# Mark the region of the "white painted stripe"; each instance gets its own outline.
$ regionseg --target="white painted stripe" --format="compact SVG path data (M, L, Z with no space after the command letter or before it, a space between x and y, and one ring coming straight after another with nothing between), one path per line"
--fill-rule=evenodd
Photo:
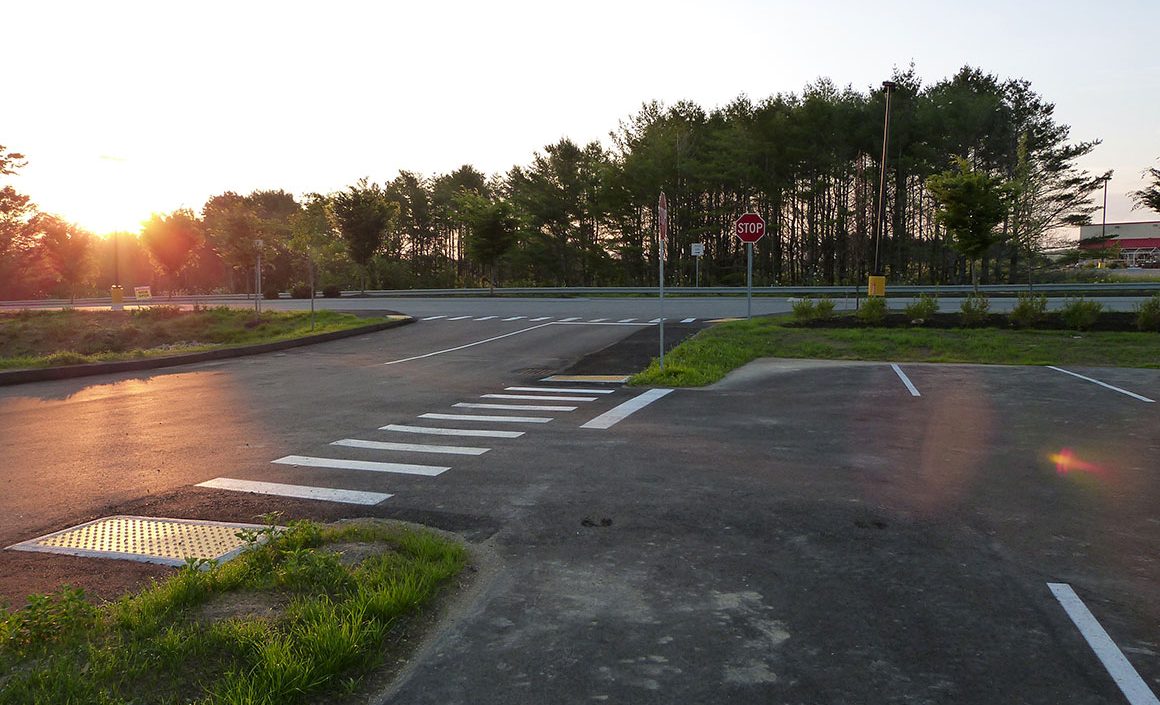
M480 398L522 400L545 401L595 401L598 397L576 396L562 396L542 395L520 394L482 394Z
M375 505L391 497L391 494L276 483L243 480L220 477L195 485L200 487L261 494L362 505Z
M672 392L672 389L651 389L623 403L603 414L582 425L581 428L607 429L644 407Z
M580 320L580 317L570 317L566 318L560 319L560 322L569 322L576 321Z
M291 455L271 461L272 463L296 466L381 472L428 476L437 476L450 469L450 467L363 461L305 456Z
M525 423L547 423L551 421L551 417L492 416L482 415L462 415L431 413L420 414L419 418L424 418L442 420L454 420L475 421L498 422Z
M432 435L497 438L518 438L526 433L521 431L515 431L480 429L459 429L391 424L378 429L385 431Z
M383 450L445 454L477 456L488 452L489 448L451 446L439 445L384 442L353 439L344 439L330 443L331 445L379 450Z
M681 320L680 322L683 323L691 323L696 321L697 320L694 316L694 318L686 318Z
M617 322L621 323L630 323L636 321L636 319L634 318L628 318L626 319L622 319Z
M891 367L907 388L912 396L916 397L920 397L921 395L917 389L906 375L897 364L891 364Z
M430 357L460 350L491 342L512 336L535 330L552 324L544 323L539 325L514 331L482 340L451 348L393 361L382 363L384 365L391 365ZM451 320L459 320L457 319L448 319Z
M426 317L420 320L427 321L435 320L445 318L448 316L444 315L434 315L436 316L432 316Z
M467 315L463 315L465 316L460 316L448 318L447 320L450 321L457 321L471 318L471 316Z
M572 406L532 405L506 404L468 403L457 403L452 406L459 408L487 409L496 410L525 411L543 411L550 412L554 411L567 412L575 411L578 407Z
M1147 403L1154 403L1154 400L1140 395L1086 376L1082 375L1054 366L1046 366L1049 368L1093 383L1106 388L1126 395Z
M596 319L592 319L587 322L593 323L597 323L606 321L609 319L603 318L600 318Z
M649 323L656 324L660 323L663 320L660 318L654 318L649 321Z
M542 321L551 320L551 316L542 316L544 317L540 317L529 319L529 322L537 322Z
M505 322L520 320L528 317L525 316L514 316L512 317L501 319Z
M617 390L585 388L553 388L531 387L506 387L505 391L543 392L552 393L565 393L588 394L594 393L599 394L611 394Z
M561 375L553 375L540 379L541 382L590 383L624 384L630 377L630 375Z
M1099 659L1131 705L1160 705L1160 702L1090 611L1070 586L1064 583L1047 583L1049 588Z
M499 317L494 315L490 316L481 317L473 319L473 320L478 321L484 321L491 320Z

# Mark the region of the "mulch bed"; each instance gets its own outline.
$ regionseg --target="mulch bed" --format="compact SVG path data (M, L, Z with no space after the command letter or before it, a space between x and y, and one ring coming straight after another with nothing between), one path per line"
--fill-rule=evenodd
M902 313L892 313L887 315L883 323L871 326L854 316L844 315L822 320L794 321L783 325L794 328L842 328L846 329L874 327L881 328L929 328L936 329L981 328L1017 329L1006 314L989 314L983 323L971 325L965 324L960 313L938 313L928 319L916 321ZM1131 312L1103 312L1089 330L1095 332L1138 332L1136 314ZM1032 328L1036 330L1072 330L1057 313L1048 313Z

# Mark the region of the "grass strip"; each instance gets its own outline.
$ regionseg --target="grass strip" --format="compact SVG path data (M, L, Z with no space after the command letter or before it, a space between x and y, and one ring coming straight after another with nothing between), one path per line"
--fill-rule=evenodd
M71 309L56 311L24 311L0 314L0 369L21 369L138 359L281 341L354 328L389 321L390 317L369 318L330 311L317 311L313 330L309 312L266 311L257 316L253 311L223 307L195 307L192 311L170 306L121 311L86 311Z
M0 704L132 703L145 705L177 703L289 705L313 700L322 693L356 692L363 676L384 660L393 628L428 602L467 562L464 548L432 533L381 524L357 524L324 528L309 522L294 522L284 532L271 528L247 534L252 548L228 563L206 569L203 561L192 561L174 576L138 594L100 606L89 603L80 591L66 588L53 595L31 597L26 608L0 617ZM373 544L380 549L353 565L327 544Z
M667 353L663 372L655 359L647 368L630 379L630 385L701 386L716 382L733 370L757 358L767 357L886 361L1034 365L1073 365L1160 368L1160 334L1151 332L1094 332L1015 330L984 328L955 329L815 328L785 327L786 317L764 317L721 324L705 330Z

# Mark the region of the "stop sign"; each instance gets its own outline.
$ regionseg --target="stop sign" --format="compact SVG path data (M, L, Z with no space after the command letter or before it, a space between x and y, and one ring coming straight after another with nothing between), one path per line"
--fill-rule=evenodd
M760 240L765 234L765 221L761 216L755 213L747 213L739 217L735 222L735 235L742 241L746 243L754 243Z

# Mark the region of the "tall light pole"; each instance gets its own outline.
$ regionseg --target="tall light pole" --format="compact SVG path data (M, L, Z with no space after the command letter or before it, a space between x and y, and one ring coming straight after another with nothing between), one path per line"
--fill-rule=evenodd
M882 273L879 256L881 235L885 208L885 176L888 148L891 107L891 94L897 84L892 81L883 81L882 86L885 93L885 110L882 152L880 163L880 182L875 227L875 240L873 270L868 292L869 295L885 296L885 279Z
M1111 173L1104 175L1103 182L1103 204L1102 215L1101 238L1106 238L1106 218L1107 196L1107 188L1108 182L1111 177Z

